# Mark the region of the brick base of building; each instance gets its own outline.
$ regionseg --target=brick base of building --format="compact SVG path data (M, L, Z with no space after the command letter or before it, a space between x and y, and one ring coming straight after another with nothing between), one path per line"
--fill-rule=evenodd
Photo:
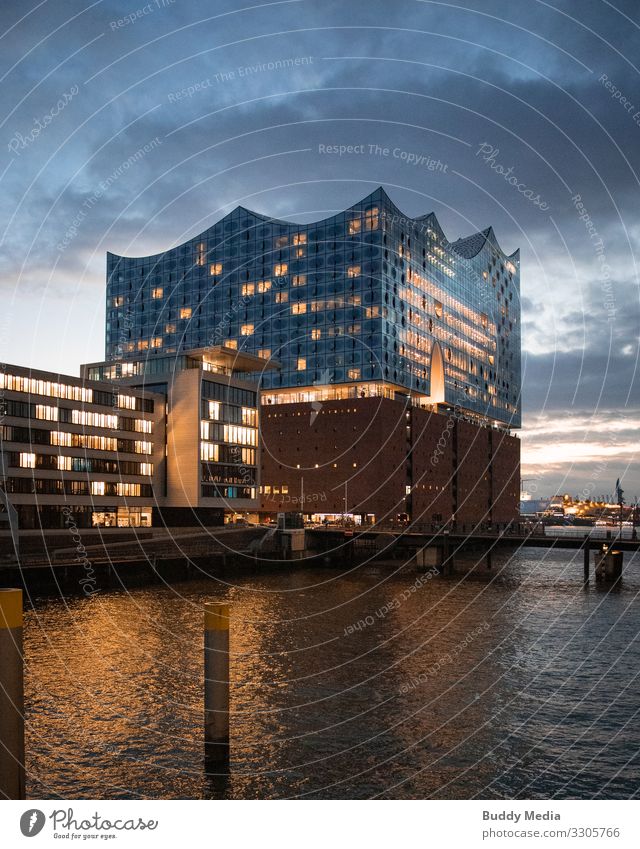
M262 459L261 513L270 514L281 512L303 512L307 514L353 514L367 521L383 522L403 519L430 524L503 525L518 518L520 479L520 441L506 431L470 423L454 413L448 415L408 406L401 401L379 398L361 398L318 403L263 406L261 415Z

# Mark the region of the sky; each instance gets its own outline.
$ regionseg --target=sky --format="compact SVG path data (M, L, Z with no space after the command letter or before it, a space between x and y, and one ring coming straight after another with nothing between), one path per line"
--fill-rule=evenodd
M216 1L2 0L0 15L0 360L77 375L80 363L104 358L105 252L142 256L165 250L202 231L237 205L293 221L311 221L340 211L382 184L400 209L412 216L434 211L450 241L492 225L504 251L521 250L523 349L523 487L535 497L561 492L590 497L611 493L618 477L629 500L640 491L638 462L640 306L636 254L640 245L640 4L632 0L462 0L457 4L424 0L289 0L267 3Z

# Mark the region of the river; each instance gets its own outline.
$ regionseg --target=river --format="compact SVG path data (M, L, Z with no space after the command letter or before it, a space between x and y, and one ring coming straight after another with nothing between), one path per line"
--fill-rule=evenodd
M360 566L349 571L292 568L290 572L248 575L226 583L206 580L127 591L101 591L91 598L37 599L25 622L28 795L33 798L628 798L640 792L640 644L640 556L626 554L622 587L582 586L582 552L524 549L493 556L493 570L462 560L454 577L427 576L397 564ZM231 761L229 777L205 775L202 753L202 602L221 599L232 603Z

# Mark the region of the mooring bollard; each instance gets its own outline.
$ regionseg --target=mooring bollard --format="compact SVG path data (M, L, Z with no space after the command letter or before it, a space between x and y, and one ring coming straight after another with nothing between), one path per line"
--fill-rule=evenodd
M589 582L590 565L590 541L588 537L584 543L584 553L583 570L583 574L584 582L587 583Z
M205 603L205 636L204 640L205 654L205 761L210 764L220 764L226 762L229 756L229 605L217 603Z
M0 589L0 798L17 799L25 799L24 742L23 634L23 608L22 591L18 589Z

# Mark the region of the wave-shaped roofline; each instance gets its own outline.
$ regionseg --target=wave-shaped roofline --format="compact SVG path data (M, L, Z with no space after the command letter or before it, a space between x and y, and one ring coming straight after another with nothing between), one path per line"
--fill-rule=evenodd
M491 226L452 242L446 236L434 212L430 212L416 217L407 216L393 201L383 187L380 186L371 193L344 210L313 222L297 222L271 217L239 205L200 233L171 248L152 255L142 256L130 256L107 252L107 255L119 259L135 259L154 260L179 249L190 242L206 238L210 231L227 221L240 212L266 224L273 224L286 227L295 228L325 225L334 221L340 216L368 204L379 203L386 204L396 218L415 225L426 225L445 241L446 246L463 258L470 259L479 254L487 241L504 259L519 260L519 248L510 255L502 249Z

